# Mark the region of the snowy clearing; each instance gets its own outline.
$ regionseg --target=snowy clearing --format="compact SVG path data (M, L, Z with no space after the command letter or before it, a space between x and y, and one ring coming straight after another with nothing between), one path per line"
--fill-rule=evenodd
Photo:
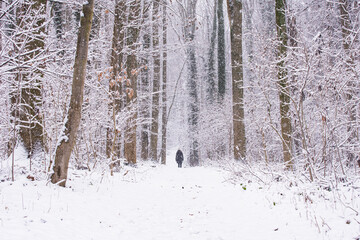
M360 229L358 212L360 188L344 187L338 192L319 189L312 191L312 186L305 183L301 186L297 183L290 187L289 182L257 183L255 176L253 180L241 177L234 177L234 173L213 167L176 168L175 161L166 166L153 165L149 163L140 164L137 168L125 168L113 177L95 172L71 171L67 189L58 187L44 181L31 181L24 176L16 182L0 182L0 239L12 240L20 239L95 239L246 239L355 239L359 237ZM172 154L168 159L173 159Z

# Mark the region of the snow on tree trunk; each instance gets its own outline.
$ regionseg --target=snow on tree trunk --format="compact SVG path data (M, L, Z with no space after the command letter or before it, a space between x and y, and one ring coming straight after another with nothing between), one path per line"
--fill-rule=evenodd
M286 24L285 5L285 0L276 0L275 8L277 35L279 43L277 51L278 57L277 68L278 66L278 83L280 104L281 126L281 133L283 149L283 157L287 168L292 168L293 163L291 153L291 140L292 130L290 112L290 95L288 84L288 77L285 60L287 53L287 31Z
M166 9L167 7L166 0L164 0L163 3L163 24L163 36L162 40L163 40L162 46L163 60L162 85L162 102L163 106L162 111L162 134L161 155L161 164L166 164L166 158L167 138L167 120L168 122L167 115L167 94L166 90L167 86L166 87L167 81L167 47L166 49L167 41L167 13Z
M126 106L128 115L125 132L125 140L124 153L125 157L130 164L136 164L137 160L137 141L136 137L137 125L137 79L139 70L138 69L137 57L136 53L137 47L137 41L139 36L140 28L140 1L134 1L129 8L129 13L128 20L131 24L127 30L127 47L129 52L127 53L126 68L128 78L125 85L126 102Z
M20 29L25 33L19 32L14 36L17 47L18 56L16 57L18 62L16 82L21 82L20 91L13 93L11 99L13 106L18 101L20 107L13 107L13 116L18 116L20 121L17 125L21 126L19 130L20 137L28 153L28 156L31 157L36 149L40 150L44 150L44 143L42 122L42 118L40 110L42 103L42 95L41 91L42 87L43 72L45 65L43 60L45 41L45 28L46 4L46 0L33 0L31 1L25 1L18 5L16 13L16 22L18 29Z
M94 4L94 0L88 0L83 6L83 10L79 29L73 76L72 91L70 102L70 105L62 134L63 137L60 137L60 140L56 149L54 172L51 177L51 182L58 185L65 187L67 176L69 161L73 148L76 142L77 131L80 123L84 89L84 83L86 75L86 68L88 53L89 37L92 23Z
M234 146L233 144L234 158L237 160L244 159L246 155L246 140L244 118L244 88L243 67L242 34L242 3L239 1L229 0L227 1L229 14L231 45L231 56L232 78L232 85L233 107L233 136Z
M126 11L126 6L124 1L117 1L115 5L115 12L113 34L111 56L112 78L109 84L109 91L112 96L112 100L109 104L109 113L112 117L111 123L107 129L106 152L107 159L115 154L120 152L120 144L118 140L114 141L114 139L120 139L121 133L115 129L116 125L116 119L114 119L121 109L122 107L122 83L121 81L123 56L122 49L123 51L124 27L124 23L126 19L125 13ZM112 130L110 126L114 126Z
M159 112L160 104L159 106L160 92L159 94L160 88L160 65L159 40L159 23L158 19L159 13L159 0L153 0L153 16L152 20L153 28L152 38L154 55L153 56L154 67L153 74L153 84L152 107L152 121L151 126L150 149L150 158L154 161L158 161L158 143L159 121Z

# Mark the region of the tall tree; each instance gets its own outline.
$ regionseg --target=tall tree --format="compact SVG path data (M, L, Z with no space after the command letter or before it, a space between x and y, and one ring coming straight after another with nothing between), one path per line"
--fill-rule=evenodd
M83 101L84 85L86 73L86 68L88 53L89 38L91 29L94 5L94 0L88 0L83 6L83 16L81 17L80 26L78 34L77 47L75 59L74 68L72 88L72 92L70 101L70 105L67 116L56 151L55 159L54 172L51 177L51 182L55 184L58 183L59 185L64 187L66 183L69 161L74 145L75 147L77 132L80 124L82 105Z
M125 1L115 0L115 10L112 45L111 54L111 65L112 73L111 75L112 77L109 82L109 91L111 95L111 101L109 104L109 112L111 116L111 121L107 129L106 151L106 155L112 162L110 166L111 169L119 163L114 161L116 154L119 158L120 152L120 144L121 134L118 128L116 118L118 114L122 107L122 69L123 57L124 35L125 37L124 25L126 18L126 8Z
M137 153L136 149L137 143L136 135L137 127L137 89L138 65L136 52L137 48L137 44L136 43L138 39L140 31L140 23L141 1L132 1L129 7L129 12L128 19L129 25L127 28L126 45L128 49L126 63L126 69L128 77L125 85L126 103L127 111L129 115L127 121L125 132L125 142L124 151L125 157L130 164L136 164L137 160Z
M150 119L150 103L149 99L150 95L150 76L149 65L151 58L150 52L151 40L150 15L150 10L151 2L144 1L143 12L143 24L141 37L142 39L142 52L140 58L140 65L141 63L140 72L140 79L141 77L140 86L141 95L139 98L139 111L141 122L140 138L141 146L141 160L147 160L149 156L149 124L148 119Z
M166 159L167 137L167 120L168 122L167 115L167 94L166 90L167 86L166 87L167 81L167 8L166 10L167 6L166 0L163 1L162 32L163 36L162 37L162 54L163 54L162 58L163 62L162 67L163 68L162 75L162 129L161 160L161 164L166 164Z
M352 32L353 26L352 26L349 14L349 0L339 0L340 20L341 24L342 40L343 45L344 55L345 74L349 76L346 83L347 89L345 94L347 102L348 109L347 110L349 118L349 123L347 127L348 135L349 135L348 140L350 148L354 145L356 140L358 140L356 125L356 111L357 105L354 98L356 94L354 91L358 85L356 82L360 80L355 76L359 74L357 72L356 74L354 58L351 47L351 42L357 37L352 36ZM354 156L353 151L349 150L348 155L349 161L353 162Z
M291 146L291 140L292 130L290 112L290 95L288 84L288 76L286 66L285 59L287 55L287 44L288 36L287 38L286 15L286 4L285 0L276 0L275 5L276 27L277 31L278 45L277 54L278 58L277 62L278 72L278 82L280 105L281 127L281 133L283 149L283 157L287 168L292 168L293 162L292 163Z
M20 91L14 92L11 101L14 106L18 101L20 108L14 107L13 116L19 116L20 123L18 124L21 126L19 130L20 137L28 153L28 156L31 157L36 149L44 150L44 145L42 121L41 113L42 97L41 91L44 66L43 55L44 57L45 34L46 0L33 0L29 1L25 1L18 5L16 16L16 23L19 29L24 30L17 33L15 37L18 41L15 43L18 54L17 61L18 64L16 80L21 87ZM27 32L31 32L31 34L23 34ZM17 100L19 97L20 101Z
M215 0L214 7L213 21L210 39L210 45L208 55L208 60L206 68L207 70L206 83L207 81L206 93L206 97L207 103L212 104L214 104L213 103L215 99L215 53L217 25L217 16L216 12L217 8L217 1Z
M242 35L242 2L234 0L227 0L228 7L228 11L230 26L231 48L231 56L232 78L232 92L233 100L232 98L233 110L233 124L234 158L237 160L244 159L246 155L246 137L245 133L244 112L244 90L243 67Z
M159 119L159 111L160 107L159 103L160 95L160 63L159 34L159 0L153 0L153 15L152 20L153 28L152 26L153 31L152 33L153 49L154 53L153 58L154 65L153 76L153 83L152 106L152 119L151 127L150 150L150 156L153 161L158 161L158 141Z
M219 99L220 103L222 103L224 99L225 95L226 84L225 53L225 30L224 17L223 4L223 0L219 0L217 1L218 5L217 8L218 28L217 27L218 33L218 64L218 87Z
M199 149L198 134L199 112L199 104L197 84L198 78L198 71L196 57L195 39L196 21L196 8L197 0L186 0L186 23L184 27L185 38L187 45L186 52L187 56L188 76L188 80L187 84L189 93L189 112L188 114L189 132L190 149L189 156L189 160L190 166L195 166L199 165Z
M52 3L53 16L53 20L55 28L57 38L60 38L61 40L63 33L63 20L62 13L64 9L63 8L63 3L61 2L55 1L51 1Z

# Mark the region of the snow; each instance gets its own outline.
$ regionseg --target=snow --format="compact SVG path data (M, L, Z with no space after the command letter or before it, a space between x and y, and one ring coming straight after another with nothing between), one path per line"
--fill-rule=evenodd
M243 168L241 174L213 166L178 169L174 160L175 150L168 157L168 166L161 166L151 163L140 163L136 168L124 166L122 170L111 177L106 169L102 174L98 171L91 172L70 170L66 188L58 187L44 180L31 181L24 176L18 174L16 182L0 182L0 239L12 240L23 239L94 239L200 239L287 239L356 239L360 232L359 217L356 213L360 208L360 188L345 186L339 187L339 192L323 190L297 180L268 182L263 176L259 176L265 183L250 177Z
M66 125L68 121L68 115L66 115L64 121L63 126L62 124L62 128L59 135L59 139L58 139L56 147L60 146L60 145L63 141L68 142L69 140L68 136L65 134L66 130Z

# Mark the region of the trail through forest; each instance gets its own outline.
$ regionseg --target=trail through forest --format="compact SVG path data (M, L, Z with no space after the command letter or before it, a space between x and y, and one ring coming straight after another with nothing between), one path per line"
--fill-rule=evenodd
M351 239L346 237L356 235L357 227L356 222L345 223L346 219L337 222L330 235L324 231L324 226L317 226L311 215L316 205L310 207L298 190L286 188L284 182L271 187L249 181L233 180L233 173L214 167L177 168L175 161L175 150L168 157L170 161L167 166L161 166L150 163L145 163L135 168L126 167L112 177L107 172L103 174L83 171L72 171L66 188L58 187L44 181L31 181L24 177L14 182L0 182L0 239L12 240L19 239L87 239L221 239ZM328 224L332 227L331 222L318 218L318 224ZM312 201L319 201L316 196L312 196ZM335 217L334 211L331 216Z

